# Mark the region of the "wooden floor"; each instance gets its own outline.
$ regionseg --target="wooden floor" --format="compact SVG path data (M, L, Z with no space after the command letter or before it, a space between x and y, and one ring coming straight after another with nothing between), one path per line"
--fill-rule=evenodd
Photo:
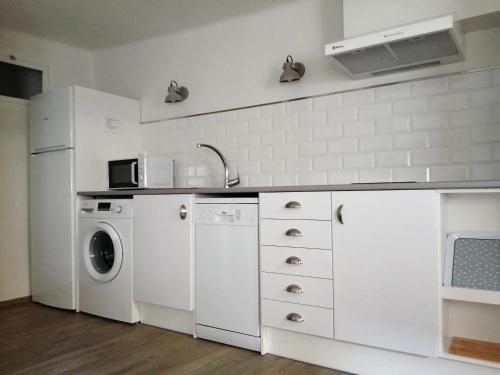
M132 374L144 373L151 374L165 373L170 374L297 374L339 375L343 373L271 355L262 356L258 353L193 338L186 335L141 324L131 325L112 321L84 314L59 310L31 303L25 303L0 309L0 374Z

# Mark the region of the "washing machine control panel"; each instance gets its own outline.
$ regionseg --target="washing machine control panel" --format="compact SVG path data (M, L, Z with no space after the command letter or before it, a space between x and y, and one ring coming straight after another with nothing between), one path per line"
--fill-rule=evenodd
M96 200L82 200L80 203L80 217L107 218L133 218L133 207L131 199L123 200L125 199L98 199Z

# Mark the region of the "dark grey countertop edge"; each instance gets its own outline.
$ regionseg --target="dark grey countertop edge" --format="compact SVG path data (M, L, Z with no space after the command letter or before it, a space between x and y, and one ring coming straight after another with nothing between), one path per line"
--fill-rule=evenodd
M142 189L120 190L92 191L81 191L77 193L80 196L90 196L94 197L101 196L159 195L162 194L222 194L226 195L247 194L252 194L276 192L296 192L335 191L364 191L387 190L436 190L459 189L500 189L500 180L490 180L488 181L460 181L438 182L418 182L374 183L345 184L333 185L308 185L286 186L248 187L235 187L227 189L221 188L182 188L160 189Z

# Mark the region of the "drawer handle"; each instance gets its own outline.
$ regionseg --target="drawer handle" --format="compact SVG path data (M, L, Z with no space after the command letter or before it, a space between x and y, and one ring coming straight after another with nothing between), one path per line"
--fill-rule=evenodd
M293 265L299 265L303 264L302 259L296 256L291 256L286 259L286 263Z
M299 323L304 321L304 319L300 314L296 313L291 313L286 316L286 319L290 321Z
M290 209L297 209L301 208L301 204L299 202L295 201L288 201L290 202L286 203L285 208Z
M340 224L344 224L343 215L343 204L342 204L337 208L336 213L337 218L340 223Z
M286 289L287 292L295 294L302 294L304 292L303 288L295 284L290 284Z
M297 237L298 237L302 236L302 232L299 230L295 228L290 228L292 229L289 229L285 232L286 236Z

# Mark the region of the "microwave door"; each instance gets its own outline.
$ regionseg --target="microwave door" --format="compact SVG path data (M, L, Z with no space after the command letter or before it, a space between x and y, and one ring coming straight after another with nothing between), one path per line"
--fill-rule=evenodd
M109 189L123 189L138 188L138 163L137 159L128 159L126 160L117 160L108 162L108 173Z

